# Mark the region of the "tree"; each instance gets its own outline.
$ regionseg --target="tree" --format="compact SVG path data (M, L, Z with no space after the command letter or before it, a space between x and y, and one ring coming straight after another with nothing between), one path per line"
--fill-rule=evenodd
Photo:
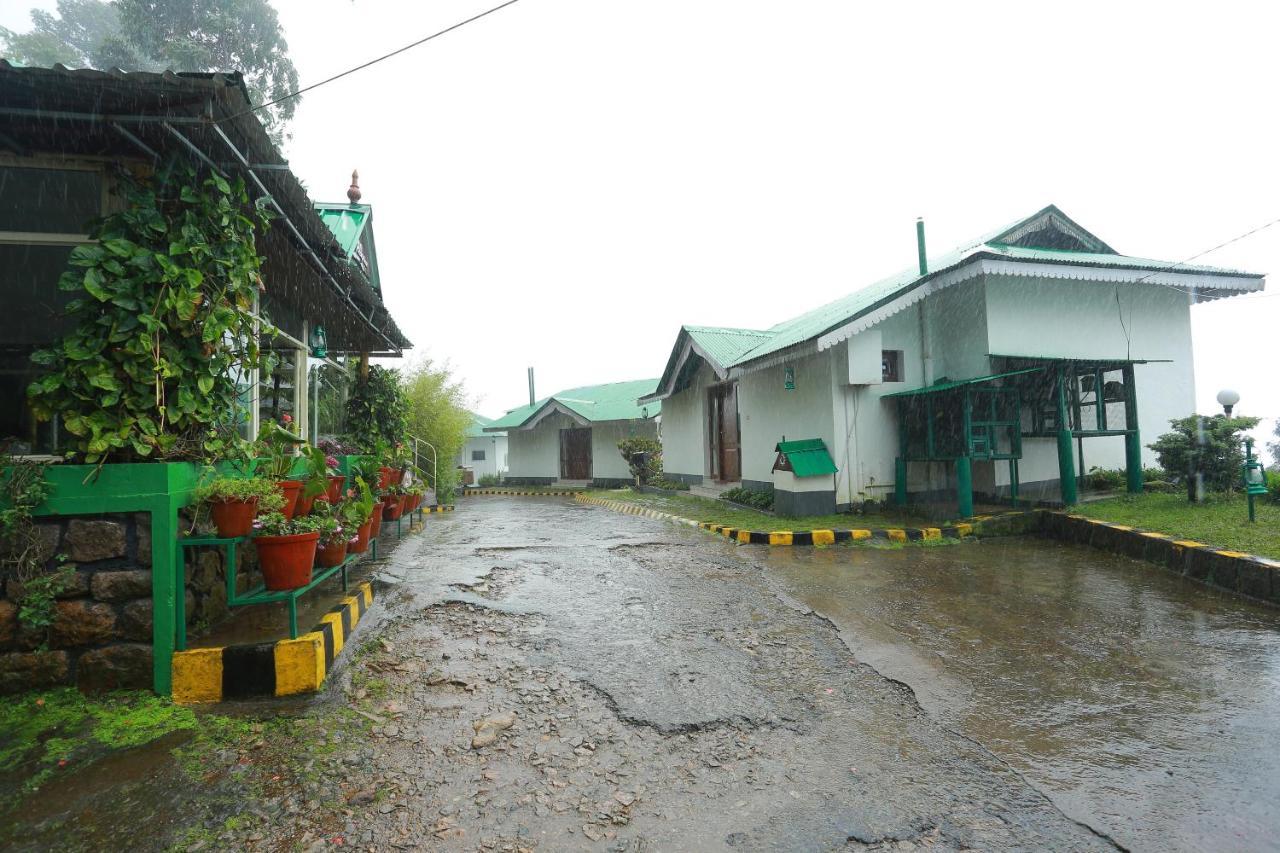
M356 379L347 402L346 417L346 433L364 454L376 452L380 444L392 447L404 440L406 429L407 400L403 391L398 371L378 365L371 366L366 377ZM353 361L350 369L356 369Z
M438 455L439 483L433 483L439 503L450 503L456 482L455 458L466 442L466 431L473 417L466 407L466 395L463 383L455 378L451 367L447 362L438 365L428 358L408 366L402 378L405 395L408 401L408 432L434 447ZM424 445L418 465L431 474L430 453Z
M1230 417L1221 414L1206 417L1197 415L1169 421L1174 431L1161 436L1148 446L1157 453L1159 463L1171 480L1187 485L1189 501L1197 501L1202 488L1209 491L1231 491L1239 486L1244 458L1242 433L1256 426L1260 419L1251 417Z
M1275 465L1280 467L1280 420L1277 420L1273 434L1278 440L1267 444L1267 449L1271 454Z
M258 104L280 98L298 88L298 78L275 10L263 0L58 0L57 16L38 9L31 12L33 30L20 34L0 28L0 50L11 59L30 65L64 64L70 67L112 68L147 71L241 71L252 102ZM291 98L258 112L277 146L286 138L285 127L296 110L297 98Z

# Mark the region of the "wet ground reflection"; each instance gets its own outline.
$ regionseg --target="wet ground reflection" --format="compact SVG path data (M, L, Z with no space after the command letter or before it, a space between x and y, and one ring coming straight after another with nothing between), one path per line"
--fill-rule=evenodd
M1106 830L1123 843L1141 849L1276 849L1280 812L1274 793L1280 772L1280 613L1205 589L1144 564L1080 547L1027 539L1003 539L936 549L774 549L755 556L801 601L835 621L861 660L913 686L928 711L1009 761L1072 816Z

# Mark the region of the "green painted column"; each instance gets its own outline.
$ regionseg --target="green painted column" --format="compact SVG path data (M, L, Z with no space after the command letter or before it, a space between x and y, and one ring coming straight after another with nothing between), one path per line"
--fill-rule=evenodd
M1126 429L1130 431L1125 435L1126 472L1127 488L1129 493L1142 493L1144 484L1141 457L1141 445L1136 402L1135 369L1130 363L1122 369L1125 394L1125 409Z
M959 515L964 518L973 517L972 458L966 455L957 458L956 463L958 501L959 501Z
M1016 507L1019 499L1019 481L1018 460L1015 458L1009 460L1010 486L1010 491L1011 505Z
M1072 446L1072 432L1069 426L1065 370L1059 367L1057 386L1058 451L1060 486L1063 503L1069 506L1077 503L1077 487L1075 475L1074 454Z
M899 506L906 506L908 497L907 488L907 464L905 459L900 456L895 458L895 486L894 490L895 504Z
M153 689L159 695L171 694L172 657L175 645L176 595L185 595L185 578L179 579L177 575L178 567L182 565L177 559L178 519L178 503L170 494L153 497L153 506L150 514L151 522L153 623Z

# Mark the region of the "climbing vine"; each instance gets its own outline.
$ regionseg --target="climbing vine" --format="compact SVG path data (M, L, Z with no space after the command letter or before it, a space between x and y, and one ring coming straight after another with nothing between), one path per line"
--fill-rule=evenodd
M242 180L229 181L214 173L202 178L186 160L172 159L147 178L121 171L117 191L124 197L124 209L97 222L90 231L95 243L75 248L58 286L77 295L65 310L76 322L73 330L54 348L36 351L31 358L50 370L27 388L34 413L45 421L60 416L70 439L68 456L87 462L216 459L238 454L236 374L262 364L252 307L262 279L254 235L268 225L266 211L250 203Z
M348 401L346 426L348 434L364 453L371 453L381 444L391 448L404 441L408 426L408 402L401 384L398 371L375 365L370 367L367 378L357 380Z

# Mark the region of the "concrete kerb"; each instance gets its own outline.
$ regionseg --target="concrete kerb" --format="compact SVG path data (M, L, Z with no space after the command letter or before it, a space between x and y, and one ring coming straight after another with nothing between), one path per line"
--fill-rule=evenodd
M174 653L172 667L172 698L178 704L190 704L237 699L288 696L318 691L373 599L372 585L367 581L359 584L337 605L321 617L321 621L309 632L294 639L283 639L276 642L193 649Z
M1039 533L1056 539L1081 544L1151 563L1210 586L1272 604L1280 604L1280 561L1232 550L1216 548L1201 542L1063 511L1038 510L1037 515Z
M458 495L467 496L509 496L532 497L557 497L576 496L582 494L583 490L577 489L554 490L538 489L483 489L481 490L464 490Z
M929 540L960 539L982 533L988 524L1024 518L1029 514L1022 511L975 517L965 522L936 527L873 529L824 529L801 531L766 531L741 529L711 522L703 522L623 501L577 493L575 502L601 506L613 511L677 523L700 528L723 536L739 543L778 546L807 546L876 540L901 543Z

